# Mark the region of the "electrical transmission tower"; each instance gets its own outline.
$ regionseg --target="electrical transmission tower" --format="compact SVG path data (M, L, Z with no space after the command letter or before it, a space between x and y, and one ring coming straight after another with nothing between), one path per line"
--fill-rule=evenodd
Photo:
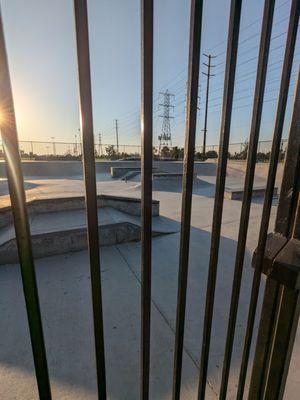
M211 68L216 67L213 65L211 65L211 60L217 56L213 56L210 54L208 55L204 53L204 56L208 58L208 63L203 63L207 68L207 72L202 72L203 74L207 76L206 96L205 107L205 111L203 135L203 160L205 160L206 148L207 126L208 104L209 98L209 90L210 76L214 76L211 72Z
M158 136L159 144L159 154L161 150L162 145L163 146L168 146L166 147L172 146L172 139L171 132L170 119L173 119L174 117L170 115L170 108L174 109L174 105L171 104L172 99L174 98L174 94L170 93L167 89L166 92L160 92L160 95L163 96L163 102L158 105L162 107L163 107L163 115L159 115L159 117L163 118L161 133L162 134Z

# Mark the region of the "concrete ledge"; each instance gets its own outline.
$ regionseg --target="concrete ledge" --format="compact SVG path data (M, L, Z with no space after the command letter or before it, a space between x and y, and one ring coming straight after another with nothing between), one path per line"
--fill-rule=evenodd
M110 171L111 177L116 178L123 177L126 173L131 172L140 172L141 170L141 168L139 167L117 167L113 166L115 167L110 167Z
M84 195L79 197L65 197L57 198L37 199L29 200L27 203L27 207L29 215L53 212L66 211L85 209L85 199ZM136 198L107 195L98 195L97 198L98 207L110 207L126 213L130 215L139 216L141 215L141 200ZM0 229L5 227L13 223L11 208L11 206L0 208ZM159 201L153 199L152 204L152 216L159 216Z
M60 254L64 254L83 250L87 249L87 231L85 227L80 228L35 234L31 235L31 239L34 258L40 258ZM100 246L108 246L135 241L139 241L141 237L141 226L130 222L122 222L103 225L99 226L99 238ZM19 261L16 239L12 238L0 246L0 265L18 263ZM175 227L165 227L165 229L155 229L155 226L152 232L152 236L157 236L164 235L176 232Z
M242 200L243 198L244 188L231 188L227 187L225 188L224 197L225 199L234 200ZM252 193L252 198L263 198L265 195L265 187L254 187ZM278 194L278 189L276 186L273 193L273 197L277 198Z
M87 232L85 227L71 230L44 233L42 234L36 234L31 236L33 252L34 258L40 258L60 254L83 250L87 249ZM118 223L99 226L99 237L101 246L108 246L127 242L140 240L141 230L139 226L128 222ZM12 239L0 246L0 264L9 264L18 262L18 255L16 239Z
M182 178L183 176L183 172L167 173L169 172L156 172L152 174L153 178L153 179L160 178ZM197 176L197 172L194 172L194 178L198 177Z

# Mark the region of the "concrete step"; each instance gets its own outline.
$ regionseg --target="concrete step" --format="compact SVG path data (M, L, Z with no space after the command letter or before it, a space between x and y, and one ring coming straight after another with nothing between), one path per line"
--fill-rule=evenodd
M58 254L62 254L75 251L79 251L87 248L86 215L84 208L77 210L71 210L34 214L30 216L30 227L34 257L38 258ZM128 214L110 207L102 207L98 209L98 219L100 246L106 246L140 240L141 226L141 217ZM11 224L0 229L0 264L17 263L18 259L17 246L15 236L14 226ZM153 236L178 232L179 228L178 224L163 217L157 216L153 216Z

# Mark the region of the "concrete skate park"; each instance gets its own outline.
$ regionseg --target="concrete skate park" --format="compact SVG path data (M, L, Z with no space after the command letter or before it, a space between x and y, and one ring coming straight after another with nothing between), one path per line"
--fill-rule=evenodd
M86 229L82 164L78 161L23 162L23 171L34 249L36 270L53 399L97 399L89 262L85 239ZM140 293L140 166L138 161L106 162L96 163L102 281L108 394L109 399L139 399ZM181 204L182 162L160 161L153 164L153 241L150 399L170 399L172 390L172 372L177 294ZM1 297L0 398L9 399L21 398L27 400L38 397L20 271L17 261L16 249L4 163L0 161L0 289ZM196 399L201 341L216 173L216 162L195 163L186 323L183 366L182 399ZM229 161L227 173L223 218L210 359L207 386L207 399L216 399L219 393L227 325L241 203L240 196L236 198L231 194L242 191L245 167L245 162ZM252 202L241 294L228 395L229 399L235 397L253 274L251 264L252 252L256 249L268 163L258 163L254 183L257 193ZM300 339L299 328L288 378L286 398L298 400L300 357ZM269 231L273 230L277 201L275 192ZM280 192L283 164L279 164L276 185ZM116 177L112 168L124 168Z

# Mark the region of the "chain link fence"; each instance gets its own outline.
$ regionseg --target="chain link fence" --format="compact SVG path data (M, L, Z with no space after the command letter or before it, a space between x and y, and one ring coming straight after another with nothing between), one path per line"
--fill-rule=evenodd
M20 157L25 160L80 160L82 156L82 143L62 142L19 141ZM113 144L95 143L95 155L96 159L121 160L130 160L139 159L141 155L141 146L137 145L120 144L119 147ZM175 146L169 147L165 146L159 147L154 145L153 150L153 155L154 159L165 160L182 160L184 155L184 151L183 147ZM231 143L229 147L228 159L246 160L248 149L248 142L242 142L238 143ZM212 159L217 159L218 155L219 145L206 145L205 157L202 146L195 146L195 160ZM272 140L259 141L257 155L257 161L268 161L271 152ZM280 159L284 158L285 151L287 143L287 139L282 139ZM4 159L3 146L0 142L0 159Z

